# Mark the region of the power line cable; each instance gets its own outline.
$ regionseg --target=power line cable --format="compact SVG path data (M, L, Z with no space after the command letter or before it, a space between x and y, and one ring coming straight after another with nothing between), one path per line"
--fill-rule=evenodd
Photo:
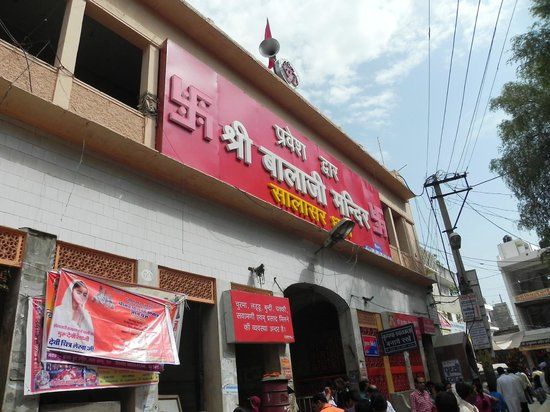
M504 232L521 240L532 245L537 246L532 243L522 238L518 235L511 232L499 225L494 222L488 218L487 217L472 206L471 206L469 202L465 200L466 205L467 205L476 213L494 226L504 231ZM459 194L458 196L462 199L463 199Z
M431 0L428 0L428 84L427 107L427 127L426 146L425 179L427 178L428 172L429 147L430 143L430 123L431 101Z
M498 24L503 3L504 0L501 0L495 23L490 44L486 59L482 77L474 108L466 136L465 140L465 144L458 163L459 165L464 154L467 143L469 141L473 125L477 116L477 113L484 85L488 67L493 47L495 35L497 30Z
M471 185L470 187L476 187L486 183L497 179L502 178L503 175L498 175L483 181L476 184Z
M455 149L461 121L464 104L466 90L471 58L476 31L481 1L482 0L478 0L477 8L473 30L470 45L467 64L463 86L461 101L458 120L454 138L453 141L452 148L448 163L447 170L450 170L450 168L454 153Z
M471 152L470 157L465 169L467 171L471 163L477 144L483 124L491 99L493 90L499 69L509 32L511 25L515 12L518 1L519 0L515 0L514 6L511 15L506 32L503 44L500 53L495 73L492 82L487 101L477 133L475 138L473 147Z
M453 62L454 53L456 36L459 11L460 0L457 0L456 14L455 17L453 37L452 46L448 76L446 90L445 100L441 130L439 142L438 152L436 166L436 172L439 165L442 143L446 116L450 84Z

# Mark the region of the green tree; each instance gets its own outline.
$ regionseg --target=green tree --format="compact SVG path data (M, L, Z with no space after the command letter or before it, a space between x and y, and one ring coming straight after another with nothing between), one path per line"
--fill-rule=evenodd
M499 149L501 158L491 160L490 169L500 174L519 200L520 216L519 227L529 229L534 229L541 240L541 246L550 244L550 0L533 0L530 10L536 21L527 33L517 36L512 41L512 62L518 64L517 74L518 80L504 85L501 95L491 101L491 110L501 109L509 116L505 119L497 126L501 142Z

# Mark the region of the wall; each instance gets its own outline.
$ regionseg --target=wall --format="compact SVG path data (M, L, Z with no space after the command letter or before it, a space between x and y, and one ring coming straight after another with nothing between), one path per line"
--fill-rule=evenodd
M247 268L262 263L266 266L266 288L280 293L273 280L275 276L283 289L295 282L312 282L326 287L341 295L351 305L350 293L359 296L375 296L373 303L404 312L426 312L423 288L411 285L386 276L377 269L358 263L351 257L338 255L329 250L313 255L318 246L276 230L260 222L251 223L248 218L185 193L178 194L173 190L100 160L84 152L80 163L82 151L65 146L55 139L4 121L0 121L0 225L11 227L30 227L57 235L60 240L128 257L147 260L161 265L230 281L254 285ZM368 310L385 310L379 306Z

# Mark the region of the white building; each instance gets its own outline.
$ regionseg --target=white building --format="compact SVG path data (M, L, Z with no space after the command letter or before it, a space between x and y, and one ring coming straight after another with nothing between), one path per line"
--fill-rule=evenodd
M547 263L541 260L541 250L522 240L504 236L504 242L498 245L498 263L512 306L516 321L523 335L520 350L524 351L532 365L536 364L546 358L550 349L550 270Z

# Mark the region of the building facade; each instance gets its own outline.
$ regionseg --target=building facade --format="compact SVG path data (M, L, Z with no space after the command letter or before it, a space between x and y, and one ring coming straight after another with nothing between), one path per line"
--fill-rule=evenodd
M505 236L503 243L498 245L498 264L511 302L514 315L520 330L523 334L520 348L526 355L532 367L547 358L550 344L550 271L547 263L540 259L542 250L534 248L531 244L519 239L513 240L510 236Z
M55 410L66 404L81 402L116 402L125 410L156 410L160 396L177 396L185 410L230 411L261 389L262 376L276 372L291 376L298 397L303 400L337 377L347 377L353 385L366 376L387 394L411 390L415 374L438 379L431 337L435 332L428 305L432 281L424 272L408 200L414 196L397 175L387 170L287 85L185 3L178 0L148 1L114 0L51 0L33 8L28 0L0 7L8 33L0 38L0 232L2 280L2 347L0 354L2 410ZM23 396L27 297L43 295L46 271L63 267L125 283L138 284L186 294L188 299L179 351L181 366L166 367L157 385ZM290 306L294 335L287 342L229 338L237 323L228 313L227 299L239 292L287 298ZM411 323L416 326L417 348L387 356L379 348L379 331ZM329 248L320 249L332 227L344 217L356 223L350 238Z

